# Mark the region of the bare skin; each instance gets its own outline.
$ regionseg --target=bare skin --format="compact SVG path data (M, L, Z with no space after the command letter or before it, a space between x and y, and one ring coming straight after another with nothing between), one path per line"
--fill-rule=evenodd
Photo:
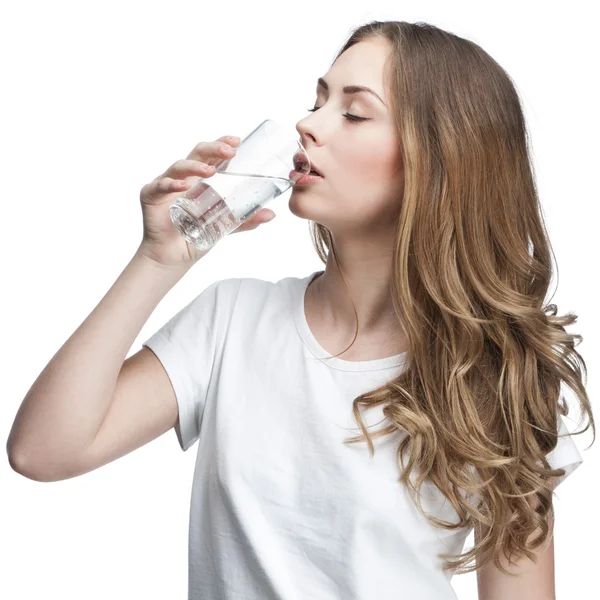
M318 292L315 294L316 287L323 278L324 274L318 276L308 287L305 295L304 306L307 323L314 337L325 350L332 355L336 355L349 345L354 338L356 327L346 332L335 326L334 322L326 316L323 303L319 299ZM339 358L350 361L361 361L374 360L396 355L406 351L408 347L404 336L399 331L395 320L387 329L383 327L379 330L366 335L359 326L358 336L351 347L340 354Z
M289 203L291 212L301 218L309 219L328 227L333 236L337 255L342 268L343 280L331 252L328 258L324 273L316 278L307 289L305 300L305 314L313 335L328 352L336 355L352 342L356 329L356 318L350 295L355 305L360 326L357 339L349 350L339 356L345 360L370 360L398 354L406 350L406 339L394 313L390 291L392 249L396 219L400 206L403 177L403 165L383 83L384 63L391 49L386 40L371 40L356 44L340 56L324 78L330 86L328 91L318 86L315 105L319 109L297 123L297 129L309 156L324 178L310 185L294 187ZM364 85L374 90L384 102L369 93L343 94L342 88L348 85ZM350 122L344 117L345 113L370 119L362 122Z

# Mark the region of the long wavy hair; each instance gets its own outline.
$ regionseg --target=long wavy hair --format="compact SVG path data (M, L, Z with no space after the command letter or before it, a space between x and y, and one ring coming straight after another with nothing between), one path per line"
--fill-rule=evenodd
M551 247L544 222L528 147L528 133L517 89L506 71L476 43L423 22L372 21L354 29L335 59L356 43L378 36L388 40L392 47L384 75L405 170L404 187L399 192L399 215L395 231L391 287L394 310L409 345L402 373L383 386L353 399L353 414L362 434L343 443L367 442L373 457L373 439L400 430L406 433L395 453L401 470L398 481L406 485L420 513L434 525L450 530L471 526L483 534L470 551L459 555L441 554L444 569L463 574L478 570L491 560L506 575L500 556L535 559L532 551L549 542L552 533L548 518L554 523L552 478L566 474L564 469L552 470L545 456L557 446L559 413L566 416L569 410L560 390L562 381L573 390L589 423L579 434L596 427L580 369L587 373L585 362L574 347L584 339L564 330L578 319L573 313L558 317L556 304L544 304L552 276ZM426 513L418 496L425 478L435 485L453 506L459 518L458 524L440 520ZM330 229L309 220L313 244L324 264L330 251L343 278ZM359 408L381 405L389 424L371 435L366 429ZM419 472L415 486L410 475L414 469ZM529 544L533 532L539 535Z

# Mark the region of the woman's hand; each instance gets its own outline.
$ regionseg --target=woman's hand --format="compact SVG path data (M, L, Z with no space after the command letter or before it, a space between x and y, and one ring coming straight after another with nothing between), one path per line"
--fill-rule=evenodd
M167 170L141 189L140 198L143 216L143 239L138 251L163 265L177 267L181 266L189 268L211 250L200 250L188 242L174 226L169 213L169 208L176 198L191 186L194 178L210 178L216 171L216 167L224 161L233 158L240 140L233 136L223 136L217 140L210 142L199 142L185 159L176 160ZM231 233L251 230L274 218L275 214L272 210L265 208L260 210Z

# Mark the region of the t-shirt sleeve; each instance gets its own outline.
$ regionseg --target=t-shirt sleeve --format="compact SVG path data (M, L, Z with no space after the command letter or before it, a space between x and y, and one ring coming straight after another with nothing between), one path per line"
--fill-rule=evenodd
M241 281L240 279L228 279L218 281L210 285L142 344L150 349L158 358L166 371L174 390L178 406L179 415L175 430L179 444L183 451L187 451L198 439L212 375L221 358L223 342Z
M546 457L552 469L565 469L565 475L555 478L554 486L554 490L584 461L567 428L562 415L559 415L558 434L557 444L553 450L546 455Z

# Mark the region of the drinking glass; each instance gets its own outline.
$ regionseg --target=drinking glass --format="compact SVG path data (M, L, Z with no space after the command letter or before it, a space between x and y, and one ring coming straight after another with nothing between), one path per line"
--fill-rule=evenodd
M212 176L208 178L199 177L195 184L174 201L169 208L170 217L174 225L189 243L202 250L208 250L224 237L232 232L272 200L285 192L306 174L310 172L311 166L308 154L299 141L296 129L280 122L268 119L264 121L253 131L244 138L236 149L236 155L230 159L220 159Z

